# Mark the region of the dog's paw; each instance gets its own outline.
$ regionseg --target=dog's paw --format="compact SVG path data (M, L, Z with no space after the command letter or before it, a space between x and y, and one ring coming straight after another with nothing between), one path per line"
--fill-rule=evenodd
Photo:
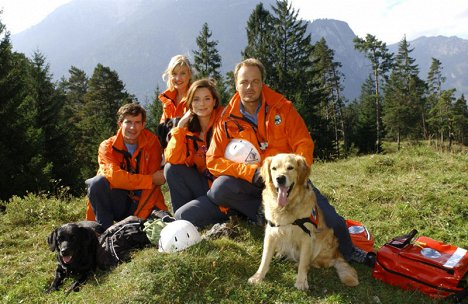
M248 283L252 284L256 284L260 283L263 279L263 278L260 273L256 273L248 279Z
M300 280L298 279L295 284L295 287L300 290L307 290L309 289L309 285L308 284L307 279L303 280Z

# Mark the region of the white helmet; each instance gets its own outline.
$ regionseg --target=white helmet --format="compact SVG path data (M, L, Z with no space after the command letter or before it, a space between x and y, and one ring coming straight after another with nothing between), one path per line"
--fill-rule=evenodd
M184 220L177 220L167 224L161 231L160 235L159 244L159 252L164 252L171 253L183 250L201 241L200 235L197 229L193 224L188 221Z
M244 139L232 139L229 143L226 148L224 158L228 159L237 163L244 163L251 164L260 162L260 154L254 145L250 142Z

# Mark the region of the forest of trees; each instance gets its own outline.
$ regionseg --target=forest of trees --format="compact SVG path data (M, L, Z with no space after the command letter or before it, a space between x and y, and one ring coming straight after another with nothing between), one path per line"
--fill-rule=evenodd
M252 12L246 24L247 45L241 55L245 58L254 57L260 59L266 67L266 83L292 101L304 119L315 142L315 158L331 160L351 155L382 152L382 140L399 143L404 140L430 140L449 145L456 142L466 145L468 141L468 115L467 102L464 96L455 97L455 89L441 90L445 79L443 75L443 63L434 57L426 79L419 78L419 68L410 54L413 50L405 37L401 40L397 54L389 53L387 45L369 33L365 38L355 37L355 48L367 57L373 71L362 85L360 98L351 101L345 100L343 93L341 63L334 60L334 52L323 38L313 45L306 31L307 24L298 18L298 14L287 0L278 0L269 12L260 2ZM127 91L117 72L98 63L91 76L74 66L70 67L68 77L54 83L46 58L39 50L30 58L13 51L9 33L2 22L0 12L0 121L4 124L0 131L0 200L7 200L13 195L23 195L28 192L53 192L65 186L72 194L83 195L84 180L94 175L97 169L97 149L100 142L116 132L116 111L122 105L136 99ZM219 70L223 61L217 49L218 41L212 38L209 23L205 23L196 39L198 49L193 51L195 78L211 77L217 80L223 102L227 103L235 90L232 72L222 75ZM147 128L155 130L161 114L161 104L157 101L144 105L148 111ZM157 86L154 93L155 99L161 90Z

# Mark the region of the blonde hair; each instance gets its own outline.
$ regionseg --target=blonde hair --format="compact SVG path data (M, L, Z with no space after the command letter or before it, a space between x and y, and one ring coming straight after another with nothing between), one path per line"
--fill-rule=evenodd
M234 75L235 83L237 80L237 76L239 71L241 67L246 66L252 66L256 67L260 70L261 76L263 82L265 81L266 73L264 65L258 59L254 58L248 58L237 64L234 71Z
M192 77L193 73L191 65L188 58L186 56L182 55L177 55L172 57L169 63L167 68L162 75L162 79L166 82L167 86L170 90L171 90L175 89L171 81L171 76L174 71L176 68L186 66L188 69L190 73L190 79ZM191 79L189 81L189 87L192 81Z

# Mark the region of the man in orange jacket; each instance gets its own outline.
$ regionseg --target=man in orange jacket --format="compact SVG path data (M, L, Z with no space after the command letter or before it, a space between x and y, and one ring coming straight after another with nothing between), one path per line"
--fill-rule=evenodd
M262 198L263 181L259 175L259 168L263 159L281 153L293 153L305 157L309 166L312 165L314 144L303 120L290 101L264 84L265 70L261 62L253 58L245 60L237 65L234 72L235 82L237 92L226 107L214 133L210 147L207 153L207 167L213 175L217 177L207 195L211 202L234 210L244 215L251 221L258 223L262 217L258 213ZM329 204L327 199L314 187L319 206L324 213L327 225L332 228L339 241L339 247L345 259L366 263L366 253L353 246L344 219L336 213L335 208ZM255 147L260 157L259 162L236 162L226 157L226 149L232 139L249 141Z
M117 113L119 130L116 135L102 142L99 148L98 157L99 168L96 176L86 181L88 188L88 202L86 220L97 220L105 229L112 225L114 221L119 221L130 215L135 215L146 220L153 209L167 210L160 187L165 181L163 172L160 168L162 159L162 149L156 135L145 129L146 111L142 106L136 103L130 103L121 107Z

